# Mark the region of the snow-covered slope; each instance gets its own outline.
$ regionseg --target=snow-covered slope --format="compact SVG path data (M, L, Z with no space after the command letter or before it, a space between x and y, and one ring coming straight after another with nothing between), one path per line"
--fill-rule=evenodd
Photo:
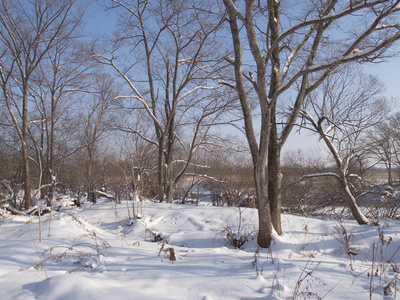
M49 215L43 216L42 233L42 242L39 242L39 226L37 217L12 216L1 222L0 229L0 299L237 299L321 299L369 299L371 293L373 299L383 299L385 294L392 294L389 299L396 296L397 280L397 266L400 262L400 227L398 222L383 219L378 227L359 226L352 221L325 220L288 215L282 215L284 235L275 237L271 249L258 249L256 243L257 211L253 209L241 209L229 207L214 207L202 202L200 206L144 202L143 217L130 224L126 202L118 205L102 199L97 204L90 206L85 204L83 208L63 208L52 216L49 235ZM237 234L240 223L240 230L249 240L239 251L226 241L227 233Z

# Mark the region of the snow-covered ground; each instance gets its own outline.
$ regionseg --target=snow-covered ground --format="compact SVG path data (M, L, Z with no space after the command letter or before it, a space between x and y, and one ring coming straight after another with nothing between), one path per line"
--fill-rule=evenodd
M230 207L214 207L203 201L199 206L145 202L143 208L143 216L130 225L126 203L117 205L104 199L93 205L86 204L80 209L75 207L63 208L52 215L49 237L49 214L42 217L42 242L39 242L39 225L37 217L14 216L2 217L0 227L0 299L191 299L369 299L371 294L373 299L393 299L398 293L397 264L400 264L400 223L390 220L381 220L379 227L359 226L353 221L324 220L284 214L282 220L284 234L280 236L275 235L271 249L258 249L256 242L257 211L253 209L241 209ZM225 241L227 233L236 233L241 216L240 231L250 239L239 251ZM158 241L153 241L157 235Z

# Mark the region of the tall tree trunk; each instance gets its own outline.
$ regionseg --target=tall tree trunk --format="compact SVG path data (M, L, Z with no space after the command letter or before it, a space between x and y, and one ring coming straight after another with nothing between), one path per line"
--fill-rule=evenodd
M134 168L132 170L132 189L133 195L132 204L132 208L133 218L136 218L137 216L136 212L135 211L135 202L137 201L138 197L138 183L137 176L136 176ZM130 199L130 194L129 197Z
M22 128L22 136L23 138L21 147L22 157L23 172L24 188L24 197L25 209L29 209L31 206L31 198L30 175L29 161L28 150L28 107L27 90L27 86L23 86L23 110L22 123L23 121Z
M160 202L164 201L164 197L165 193L164 189L165 167L165 159L163 145L164 143L163 138L159 138L158 157L158 197Z
M272 121L270 137L268 155L268 193L271 216L271 221L274 228L276 232L280 235L282 234L281 219L281 181L282 177L281 173L280 156L280 146L278 142L278 138L275 117L274 112L272 115L273 121Z
M242 62L242 54L240 36L237 21L238 13L232 1L224 0L224 3L229 15L229 20L232 37L235 56L234 64L236 88L241 104L244 120L246 136L249 146L252 158L258 208L259 224L259 229L257 242L260 247L267 248L270 246L272 239L272 229L270 207L268 196L266 173L266 163L268 147L269 134L270 112L268 104L265 81L265 65L261 55L256 49L255 40L251 40L251 47L254 52L253 56L257 56L257 82L260 84L257 86L262 114L260 139L258 143L253 126L253 122L250 104L247 97L247 92L244 84ZM247 32L250 38L254 37L253 32ZM251 12L245 16L252 18Z
M87 188L87 198L90 202L94 203L98 202L96 200L96 196L94 192L93 177L92 173L93 163L93 149L89 147L88 155L87 168L87 179L88 183Z
M266 173L265 168L265 163L261 163L254 166L254 172L256 191L258 207L259 227L259 231L257 239L257 242L260 247L266 248L270 247L272 239L272 231L270 207L267 191Z
M31 206L31 195L30 180L29 171L30 173L29 162L27 147L25 143L23 143L22 148L22 160L23 170L24 190L24 197L25 209L29 209Z
M388 164L387 168L388 172L388 183L391 188L393 186L392 171L392 167L391 156L388 160L387 164Z
M49 186L48 197L51 204L51 202L54 196L55 190L55 183L53 179L56 174L53 172L55 172L54 165L55 156L54 152L55 136L55 115L56 111L55 104L56 101L54 95L52 97L51 108L50 125L50 129L48 145L48 153L49 151L48 160L48 174L49 178L48 179L48 183L51 183L50 188Z
M41 176L43 185L49 183L48 178L50 178L48 175L48 147L45 147L45 141L48 141L48 138L45 137L47 132L46 129L47 125L46 116L45 118L42 114L41 131L39 149L37 150L39 162L40 165L41 163L42 169ZM40 198L45 198L43 197L47 196L48 191L48 187L41 187L39 186L40 191L39 189ZM42 149L46 149L45 153Z
M268 149L268 192L271 214L271 221L274 228L279 235L282 235L281 220L281 177L280 154L281 147L277 131L276 116L276 104L277 100L275 95L278 89L280 82L280 58L279 47L275 47L275 49L271 51L271 75L270 88L268 96L271 101L270 131ZM278 1L269 0L268 2L270 34L270 45L272 46L279 37L280 21L280 2Z
M170 139L173 139L173 137L169 138L168 145L167 153L166 153L165 182L165 187L166 197L165 201L168 203L172 203L173 197L174 186L173 169L173 145L172 147L173 141Z

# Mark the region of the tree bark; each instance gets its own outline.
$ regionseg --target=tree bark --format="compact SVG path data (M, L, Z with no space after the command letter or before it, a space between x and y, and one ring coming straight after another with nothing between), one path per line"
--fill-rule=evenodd
M235 56L234 64L236 88L241 104L244 119L245 131L252 158L256 193L257 197L259 224L259 230L257 240L259 246L265 248L269 248L272 240L272 229L271 216L266 174L266 164L268 147L269 135L270 110L268 104L265 82L265 66L261 55L257 50L256 41L251 38L253 56L258 56L257 65L257 82L261 84L257 86L261 110L261 127L260 140L258 144L253 125L251 109L247 96L247 92L244 84L242 64L242 54L239 31L237 23L238 12L231 1L223 0L229 15L229 20L232 37ZM252 12L245 15L248 16L248 22L251 22ZM254 38L254 31L247 34Z
M172 203L173 201L173 196L174 186L172 182L170 177L167 178L166 186L165 191L166 189L166 194L165 199L166 203Z
M23 105L22 128L22 137L21 146L23 171L24 189L24 197L25 209L29 209L31 206L31 198L30 175L29 161L28 148L28 106L27 91L28 87L26 81L23 84Z
M258 208L259 226L259 230L257 240L257 244L261 247L265 248L269 248L272 240L272 227L271 218L270 205L267 190L266 174L265 167L265 162L264 165L261 161L261 164L257 164L254 168L255 185L256 189L257 200Z
M356 202L355 198L350 190L348 182L346 177L343 171L341 169L340 172L340 184L344 192L350 209L354 217L358 224L362 225L366 225L369 223L368 218L366 218L359 208Z
M53 184L53 176L55 176L54 172L55 172L54 164L55 158L54 148L55 142L55 122L56 106L56 102L55 97L53 92L52 95L51 108L50 125L50 129L48 147L49 147L48 166L48 177L49 175L48 181L52 183L49 189L48 196L50 202L50 204L54 196L55 190L55 184Z
M164 188L165 186L164 182L165 178L165 160L163 144L163 138L161 137L157 140L159 141L158 152L158 194L159 200L160 202L164 201L165 192Z
M271 102L271 112L270 133L268 149L268 195L270 204L271 216L271 222L276 232L280 235L282 234L281 221L281 177L280 156L281 146L277 130L276 117L276 93L279 87L280 81L280 58L279 47L275 47L271 52L270 58L271 64L271 75L270 88L268 96ZM270 46L274 45L279 36L280 20L280 2L278 1L268 0L268 10L270 29Z
M175 120L176 100L174 96L174 99L172 104L172 108L169 107L169 102L165 104L166 116L168 121L167 124L166 137L167 137L165 153L166 170L165 180L165 184L164 189L166 193L165 198L166 203L172 203L173 199L173 191L175 186L174 182L173 173L174 156L175 130Z
M281 219L281 184L282 178L280 162L280 146L278 142L277 130L275 121L272 122L270 137L268 155L268 193L271 215L271 221L274 228L276 232L280 235L282 234ZM271 117L275 120L274 116Z

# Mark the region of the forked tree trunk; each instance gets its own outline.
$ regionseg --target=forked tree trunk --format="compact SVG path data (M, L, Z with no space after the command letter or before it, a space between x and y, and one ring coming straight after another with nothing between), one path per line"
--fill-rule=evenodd
M270 246L272 239L272 227L270 206L268 196L268 189L266 175L266 163L268 147L270 115L267 98L266 86L263 84L258 86L262 119L261 124L261 132L258 142L255 135L250 104L247 97L247 93L243 79L242 58L242 54L240 36L237 21L237 11L232 2L224 0L225 6L229 15L229 20L232 37L235 56L234 65L235 73L236 89L241 103L245 126L246 136L249 146L252 158L256 192L258 206L259 228L257 242L260 247L267 248ZM261 82L265 82L265 68L263 60L259 54L257 63L259 64L257 70L257 81ZM252 17L251 13L248 17ZM253 36L250 31L250 36Z

